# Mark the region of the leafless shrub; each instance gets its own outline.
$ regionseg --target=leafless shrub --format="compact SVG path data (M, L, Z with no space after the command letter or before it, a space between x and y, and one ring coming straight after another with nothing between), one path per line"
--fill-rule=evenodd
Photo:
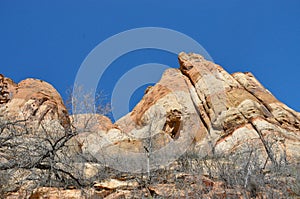
M28 189L33 189L40 186L48 186L63 187L72 186L81 187L91 183L86 180L85 173L86 167L92 167L93 165L83 164L87 162L83 160L81 162L77 159L79 154L74 148L79 146L70 146L73 144L70 141L73 137L86 130L93 120L94 115L90 114L85 118L84 123L80 128L76 127L72 123L70 128L63 128L58 121L43 121L37 125L34 121L25 120L15 120L11 121L6 119L1 118L0 125L0 194L5 192L17 190L22 187ZM91 95L86 94L82 94L84 101L80 103L85 104L86 112L92 111L90 100ZM99 104L97 111L107 113L109 107ZM73 95L72 100L76 100Z
M210 192L209 197L214 198L226 197L227 198L235 198L238 196L245 198L286 198L299 197L300 179L300 164L279 163L274 165L270 159L263 161L260 159L261 149L249 145L242 152L223 155L215 155L203 157L198 156L197 153L190 151L181 156L177 161L167 167L152 172L152 179L148 186L164 183L167 184L174 183L179 190L185 190L188 197L191 192L195 198L206 198Z
M85 115L84 117L75 115L72 121L71 128L65 129L54 121L41 123L38 127L31 125L27 120L10 121L0 120L0 194L17 190L22 186L31 189L41 186L64 187L73 186L80 188L93 185L94 181L112 178L124 180L136 180L140 186L133 188L132 192L142 198L146 192L149 197L156 198L164 197L155 193L150 187L163 184L169 185L177 190L173 193L172 197L184 197L204 198L208 197L217 198L223 197L234 198L238 195L247 198L263 197L268 198L283 198L296 197L300 195L300 164L287 162L286 157L276 157L274 150L276 144L265 139L263 144L267 154L265 159L261 159L262 149L246 143L242 151L224 155L214 155L203 157L193 150L189 150L177 160L169 165L152 170L148 167L143 173L137 174L120 172L102 165L95 159L89 158L82 154L77 143L71 140L78 134L91 131L91 127L97 124L96 113L106 113L110 110L107 105L96 108L93 104L89 103L92 96L88 93L83 95L80 86L76 91L78 96L81 91L82 102L75 103L74 113L94 113ZM148 153L150 160L153 145L150 133L145 146L145 153ZM73 94L69 101L73 102L79 99ZM87 177L87 170L92 172L92 177ZM99 105L104 102L100 100Z
M100 91L95 93L95 95L94 96L92 91L86 91L83 87L79 85L75 85L74 87L68 89L67 91L67 95L68 97L65 103L68 110L72 115L83 114L87 113L88 114L99 114L106 115L110 113L111 109L110 104L106 102L106 97L104 93Z

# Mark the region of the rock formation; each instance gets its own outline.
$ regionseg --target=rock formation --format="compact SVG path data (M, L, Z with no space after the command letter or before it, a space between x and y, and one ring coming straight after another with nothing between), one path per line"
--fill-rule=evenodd
M0 191L1 196L3 190L13 190L18 188L20 184L27 184L29 188L34 180L27 180L34 178L45 178L42 174L44 163L50 161L59 162L58 156L54 157L51 153L60 151L62 148L62 143L68 140L71 126L69 116L65 106L59 94L50 84L40 80L32 79L26 79L17 84L7 77L0 75L0 176L1 180Z
M105 131L93 132L82 140L83 148L86 153L92 152L99 160L107 155L111 157L115 154L120 162L123 154L126 160L134 156L140 161L139 168L135 168L135 163L122 162L122 169L112 163L118 169L132 171L147 167L145 151L149 148L149 137L152 141L151 146L153 158L153 167L160 163L165 164L169 162L160 161L154 162L160 156L172 160L189 147L193 146L193 150L197 151L197 154L203 157L210 155L236 154L249 152L249 148L255 150L262 164L268 163L277 164L299 161L300 157L300 119L299 114L280 102L266 89L259 83L251 73L237 73L230 75L220 66L204 59L201 55L180 53L179 57L180 69L168 69L156 85L148 89L144 97L131 112L116 122L114 127ZM102 143L102 154L96 154L100 149L98 143ZM136 153L143 154L139 158ZM171 152L173 156L167 157ZM128 165L133 168L124 167ZM161 152L161 148L166 150Z
M85 168L84 178L90 180L98 180L96 174L103 171L104 167L127 173L144 173L147 182L151 182L150 174L169 168L167 178L161 181L159 173L151 177L159 183L141 188L139 182L126 188L131 179L117 177L99 182L94 185L93 194L103 194L109 198L130 197L134 194L140 194L144 196L179 197L189 196L197 198L199 193L208 198L219 197L268 197L268 194L258 190L257 186L258 182L253 177L255 172L262 173L269 173L274 170L279 171L283 164L286 168L299 163L300 159L300 114L291 109L279 101L265 88L258 81L250 72L229 74L221 66L206 60L200 55L192 53L180 53L178 57L180 65L179 69L169 69L165 71L161 79L155 86L147 88L144 97L131 112L112 124L110 120L104 116L95 114L74 115L69 118L65 107L59 95L51 85L39 80L28 79L16 84L8 78L0 75L0 111L1 117L17 120L25 120L38 122L58 120L61 126L65 129L77 132L66 144L72 163L82 161ZM230 187L227 179L225 184L215 177L214 172L219 172L220 165L228 170L242 168L233 175L243 175L241 187ZM180 171L181 158L185 154L198 158L185 161L190 162L191 167L201 169L202 177L197 175ZM170 179L181 181L189 187L179 187ZM48 188L37 188L33 194L46 194L42 191ZM288 188L287 192L294 195L297 191ZM279 190L277 196L282 197L283 190ZM76 199L84 196L76 192ZM58 190L49 188L49 193ZM286 179L295 182L296 178ZM222 158L215 161L216 156ZM255 168L260 168L258 172Z
M10 79L0 74L0 106L1 104L0 116L5 120L14 121L21 120L25 120L29 122L36 122L39 124L45 121L50 121L57 120L64 128L68 128L70 124L68 113L59 93L48 83L41 80L31 79L31 78L24 80L17 84Z

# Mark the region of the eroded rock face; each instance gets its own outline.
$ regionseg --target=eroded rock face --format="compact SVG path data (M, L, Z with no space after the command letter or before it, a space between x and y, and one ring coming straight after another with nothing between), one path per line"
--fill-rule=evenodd
M154 158L153 167L158 165L162 162L167 165L168 161L178 157L192 145L195 139L200 139L206 136L207 130L201 119L195 106L194 98L196 94L195 90L186 76L181 73L179 69L169 69L164 74L161 80L154 87L150 88L144 97L133 110L133 111L117 121L112 128L106 131L102 131L94 132L90 140L85 136L82 148L85 152L89 152L101 162L104 162L111 166L121 170L134 172L147 169L147 154L154 153ZM79 135L77 140L82 140L81 136ZM168 147L163 150L159 150L165 147ZM119 160L114 162L115 158Z
M0 75L0 104L5 104L11 99L11 95L10 91L11 87L15 87L16 86L10 79L6 78L1 74Z
M107 153L116 154L120 151L129 152L145 153L151 147L152 152L173 143L180 144L189 139L189 146L195 147L200 155L204 156L215 153L231 153L242 149L246 145L259 147L263 152L262 159L268 156L267 142L279 143L273 146L287 156L280 159L290 160L299 158L300 122L299 114L280 102L267 90L259 83L251 73L237 73L230 75L220 66L204 59L201 55L180 53L178 57L180 69L167 69L161 79L156 85L147 89L143 98L131 112L113 124L106 117L99 115L80 115L72 116L70 121L65 107L57 91L49 84L40 80L27 79L17 84L0 74L0 114L2 118L12 120L23 120L39 124L44 121L58 121L62 127L69 128L71 122L79 134L73 140L74 145L78 145L76 151L86 154L104 148ZM149 146L149 138L151 138L151 146Z
M68 113L64 104L59 94L50 84L45 82L41 80L33 79L28 79L24 80L17 84L10 79L0 75L0 114L3 119L11 121L23 120L29 123L36 123L40 124L44 121L51 121L55 120L59 122L64 128L69 128L70 124Z
M251 148L255 149L261 162L269 161L275 164L280 164L284 161L299 161L300 141L300 119L299 114L280 102L266 89L259 83L251 73L237 73L230 75L220 66L204 59L201 55L180 53L178 57L181 69L167 69L161 79L156 85L147 89L143 98L131 112L119 120L109 129L94 132L90 139L86 136L83 146L86 152L99 150L97 143L112 157L117 154L117 158L137 155L130 152L147 153L151 149L151 153L173 144L177 147L193 148L201 156L221 154L241 154ZM169 153L175 153L173 148L169 148ZM151 145L148 144L151 137Z
M42 167L50 162L58 162L67 157L65 150L61 143L70 136L70 120L65 106L58 92L49 84L43 81L34 79L26 79L17 84L10 79L0 75L0 173L1 179L0 186L0 190L10 191L20 188L20 186L25 186L29 189L41 183L42 179L46 179L42 169L36 169ZM32 179L41 179L39 181Z
M259 83L251 73L236 73L231 75L218 65L205 60L200 55L180 53L179 58L181 71L188 77L195 88L200 102L198 105L200 113L205 111L204 115L208 123L208 130L211 134L211 142L213 143L214 151L218 153L226 153L241 152L243 145L255 146L263 151L262 159L269 158L278 163L284 159L289 161L294 160L299 160L299 154L291 151L299 150L300 132L299 123L300 119L299 114L280 102L266 89ZM274 147L276 155L272 155L270 145ZM202 144L202 140L196 145L203 149Z
M203 196L208 198L223 197L233 197L238 198L246 195L253 197L249 179L249 185L245 182L235 191L235 187L228 187L214 180L211 169L221 165L215 166L214 157L223 157L216 162L224 165L233 164L231 169L242 168L241 172L251 169L250 163L265 172L280 165L296 165L300 160L300 114L296 112L277 100L272 94L259 83L251 73L239 73L229 74L220 66L204 59L201 55L180 53L178 57L180 65L179 69L172 68L165 71L160 81L154 86L147 88L143 98L132 111L113 124L107 117L96 114L73 115L69 118L64 105L59 95L51 85L39 80L28 79L17 84L0 74L0 117L12 120L25 120L30 122L59 121L59 125L65 129L69 128L78 134L68 141L66 145L69 151L64 151L61 156L68 160L72 159L73 170L66 170L76 177L81 170L83 180L97 180L97 176L105 167L131 173L140 172L150 175L150 170L162 169L171 162L179 166L179 157L187 151L201 160L203 164L196 161L192 162L192 167L197 169L207 167L201 174L205 175L198 179L199 175L187 174L173 177L174 180L182 180L187 187L177 187L168 175L161 181L146 188L141 188L139 184L129 184L133 180L105 180L95 184L94 189L91 193L98 197L116 198L121 197L128 198L138 193L142 196L179 197L189 196L194 197ZM66 195L68 191L56 188L38 188L32 193L38 196L46 196L61 197L55 193L60 190ZM77 190L71 191L73 198L84 198ZM9 163L4 155L0 161ZM243 193L244 188L250 189ZM211 176L210 180L204 176ZM68 161L65 166L70 166ZM157 179L162 176L156 175ZM265 191L261 190L260 195Z

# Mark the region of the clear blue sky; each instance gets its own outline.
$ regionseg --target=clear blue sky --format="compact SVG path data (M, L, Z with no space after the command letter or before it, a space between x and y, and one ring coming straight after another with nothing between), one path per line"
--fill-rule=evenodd
M83 1L67 0L62 1L0 0L0 72L18 82L23 79L30 77L41 79L51 83L59 91L63 98L66 98L66 90L72 86L78 69L88 53L102 41L115 34L129 29L149 26L169 28L183 33L193 38L203 46L217 63L221 65L230 73L241 71L250 71L280 100L296 110L300 111L300 94L299 90L300 82L300 0L254 0L250 1L232 0L197 0L187 1L167 0L163 1L149 0L122 1L118 0L87 0ZM133 52L116 60L106 73L108 75L99 82L99 89L109 96L112 88L119 77L131 67L140 64L152 62L162 63L174 67L178 67L176 55L156 50L146 50ZM131 106L138 101L143 92L140 88L131 102Z

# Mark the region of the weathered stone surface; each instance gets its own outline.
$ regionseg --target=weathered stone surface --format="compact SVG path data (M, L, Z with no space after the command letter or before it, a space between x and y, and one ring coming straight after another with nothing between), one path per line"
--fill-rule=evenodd
M204 59L201 55L180 53L178 57L181 69L167 69L161 79L156 85L147 89L143 98L132 111L113 124L106 118L97 117L92 127L85 128L87 132L78 135L74 139L78 141L82 151L94 157L103 162L108 157L112 159L129 158L125 164L134 167L136 163L129 164L138 158L140 162L139 168L146 167L146 155L151 147L151 153L171 145L184 148L184 152L187 148L194 147L200 156L219 154L245 153L250 147L255 147L262 162L267 159L273 163L283 161L299 161L300 141L300 119L299 114L280 102L253 77L252 73L237 73L230 75L220 66ZM276 155L269 152L273 149L276 151ZM166 160L170 157L162 153ZM142 158L136 155L144 153ZM172 148L169 153L176 151ZM151 146L148 144L151 137ZM272 149L268 146L272 143ZM102 153L98 153L101 149Z
M76 131L80 131L77 133L83 133L82 130L85 132L90 133L96 132L99 131L107 131L112 128L116 126L112 124L111 120L107 117L103 115L97 114L77 114L75 115L71 115L70 117L70 121L74 128L75 126L76 130Z
M4 178L0 185L2 190L11 191L23 187L29 190L37 186L35 185L40 183L37 179L46 179L42 169L35 168L46 162L49 163L49 153L53 154L53 149L56 153L61 149L59 142L68 136L70 129L70 122L67 110L58 92L49 84L43 81L35 79L26 79L17 84L10 79L0 75L0 126L1 130L0 135L0 175ZM65 157L65 153L59 157L56 155L54 162L61 157Z
M130 189L138 187L140 185L135 181L123 181L116 179L110 179L103 181L99 183L94 184L94 188L97 190L107 189L108 190L120 189L125 188Z
M280 102L250 73L239 73L229 74L220 66L204 59L201 55L180 53L178 57L180 65L179 69L167 69L157 84L147 89L143 98L132 111L113 124L107 117L95 114L88 114L74 115L69 118L65 108L59 96L53 87L46 83L38 80L28 79L16 84L10 79L0 76L0 116L12 119L24 119L41 123L45 121L59 121L59 125L64 128L69 128L78 134L67 142L68 150L67 154L83 169L84 179L95 179L105 166L118 170L128 172L143 172L150 176L151 171L160 168L164 168L187 151L198 158L202 158L205 163L200 166L200 162L191 163L194 168L200 168L209 167L202 173L211 178L186 173L182 174L173 169L173 180L161 178L162 180L142 189L129 180L106 179L94 185L94 196L113 198L129 198L138 192L141 196L176 197L192 197L219 198L225 197L241 198L245 196L250 197L253 191L247 181L242 183L244 187L227 187L213 178L212 169L217 170L220 165L225 167L231 164L233 168L244 168L243 173L253 165L265 172L280 165L289 165L300 163L300 114ZM268 196L260 190L253 197ZM222 157L217 164L213 162L215 157ZM0 156L2 162L9 162L5 156ZM179 186L176 185L175 180L185 182ZM37 189L35 193L45 194ZM49 189L55 199L55 193ZM278 196L285 192L279 191ZM155 176L157 180L161 176Z
M12 121L19 120L25 120L29 123L35 122L39 124L45 121L50 121L55 120L59 121L61 125L65 128L69 128L70 123L67 110L58 92L50 84L43 81L42 80L32 79L31 78L24 80L17 84L10 79L0 75L0 116L4 119Z
M266 152L263 158L271 156L268 152L270 143L278 143L273 145L276 151L272 161L280 161L280 159L299 160L299 154L294 151L300 151L299 144L300 139L299 114L278 101L275 97L258 82L251 73L236 73L232 75L228 74L224 69L217 65L208 61L204 60L202 56L194 54L190 54L180 53L179 58L181 71L188 76L195 88L200 101L199 108L200 113L204 111L204 116L208 116L208 123L212 123L212 128L207 124L215 152L221 153L234 152L241 152L242 146L246 144L250 146L260 146L261 149ZM201 139L198 145L203 150ZM281 151L281 155L277 154ZM285 155L282 154L285 150Z

